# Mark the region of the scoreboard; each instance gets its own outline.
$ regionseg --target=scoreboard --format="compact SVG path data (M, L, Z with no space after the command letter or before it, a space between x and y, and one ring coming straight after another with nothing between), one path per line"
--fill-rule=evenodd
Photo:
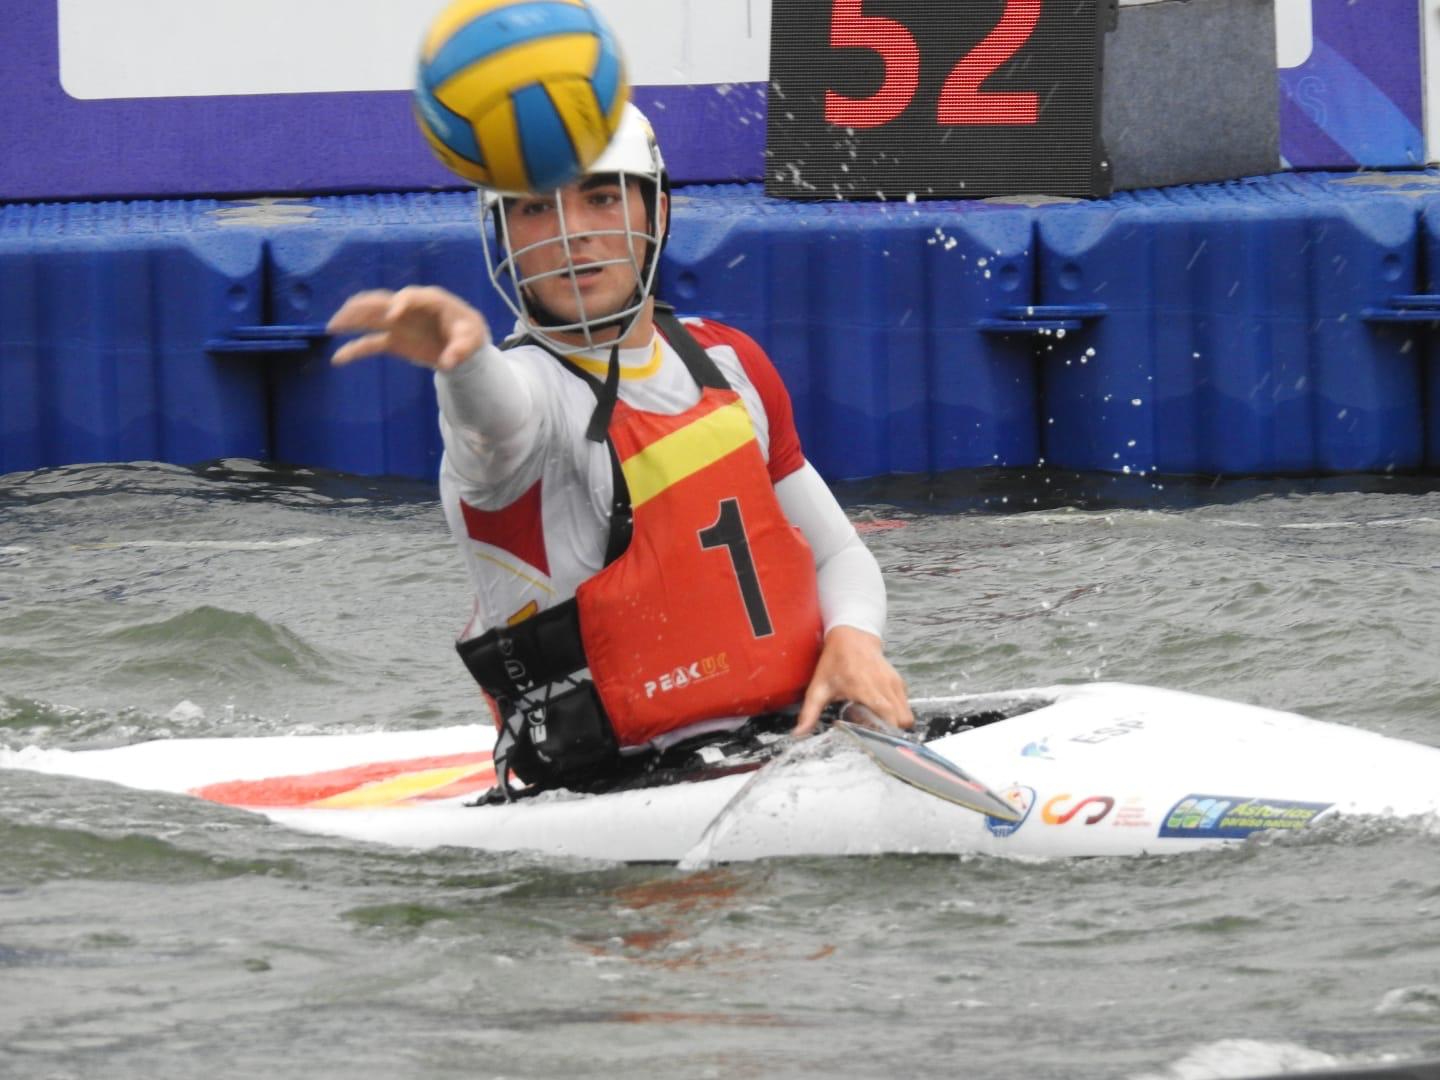
M803 198L979 197L1021 192L1067 196L1104 196L1112 187L1100 130L1104 34L1115 25L1113 0L777 0L773 8L765 179L767 194Z

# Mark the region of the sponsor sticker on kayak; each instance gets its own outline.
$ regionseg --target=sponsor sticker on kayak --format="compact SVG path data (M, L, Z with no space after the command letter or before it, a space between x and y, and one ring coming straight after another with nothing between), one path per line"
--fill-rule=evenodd
M1091 795L1077 798L1069 793L1063 793L1050 798L1042 808L1042 819L1048 825L1065 825L1084 811L1084 816L1078 819L1086 825L1093 825L1103 820L1115 805L1114 797L1106 795Z
M1020 815L1018 820L1010 821L991 815L986 815L985 824L990 833L1001 838L1010 836L1024 824L1035 801L1036 795L1034 788L1022 785L1014 785L998 793L1000 797L1014 806Z
M1148 810L1142 798L1135 796L1131 796L1126 798L1123 804L1117 807L1110 820L1110 824L1114 827L1151 828L1153 824Z
M1158 834L1162 837L1217 838L1242 838L1261 830L1299 830L1334 804L1268 798L1191 794L1179 801L1167 814Z

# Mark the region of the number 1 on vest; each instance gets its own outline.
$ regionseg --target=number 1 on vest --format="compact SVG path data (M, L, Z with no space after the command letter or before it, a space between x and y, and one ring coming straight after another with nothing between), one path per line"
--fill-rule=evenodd
M770 636L773 632L773 626L765 603L737 499L728 497L719 502L719 515L714 523L697 534L703 549L724 547L728 549L732 566L754 636L758 638Z

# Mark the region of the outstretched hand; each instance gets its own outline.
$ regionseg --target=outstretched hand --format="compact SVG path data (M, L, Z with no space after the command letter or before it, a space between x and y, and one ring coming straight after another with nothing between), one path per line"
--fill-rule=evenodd
M912 728L915 720L908 704L905 682L885 657L881 638L850 626L836 626L826 634L821 654L805 696L793 734L799 736L809 735L817 726L823 706L835 701L853 701L867 706L888 723L902 729Z
M485 318L470 304L442 288L431 286L410 286L399 291L374 290L353 294L329 320L327 330L334 334L359 333L363 335L337 349L331 363L341 365L384 352L434 370L449 371L462 364L492 339Z

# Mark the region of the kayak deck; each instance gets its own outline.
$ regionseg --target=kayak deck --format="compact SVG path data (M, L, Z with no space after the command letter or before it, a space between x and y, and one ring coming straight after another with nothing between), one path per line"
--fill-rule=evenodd
M750 771L699 774L676 782L589 795L553 791L505 805L467 806L495 782L488 725L344 735L162 740L106 750L0 749L0 766L191 795L254 811L303 831L420 848L448 845L498 851L524 850L632 861L676 861L692 855L703 838L712 859L899 852L976 853L1030 857L1117 855L1199 850L1269 830L1297 830L1336 814L1436 814L1433 778L1440 766L1440 750L1298 715L1157 688L1097 683L915 701L928 746L1015 807L1010 820L949 803L894 781L840 735L777 743L775 759Z

